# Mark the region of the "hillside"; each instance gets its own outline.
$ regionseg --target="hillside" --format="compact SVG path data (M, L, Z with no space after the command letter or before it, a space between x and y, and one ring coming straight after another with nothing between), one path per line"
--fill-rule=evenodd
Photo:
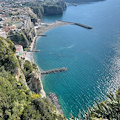
M24 59L20 60L22 59L16 57L15 52L16 50L14 44L9 40L0 37L0 120L44 120L48 119L50 120L54 120L56 119L61 120L65 119L63 115L61 115L51 103L47 100L43 94L40 93L44 91L42 91L41 80L39 76L40 72L35 64L30 63L29 61L25 61ZM41 89L40 87L41 85ZM39 86L39 90L38 88Z
M94 2L105 1L103 0L62 0L69 3L78 3L76 4L87 3Z

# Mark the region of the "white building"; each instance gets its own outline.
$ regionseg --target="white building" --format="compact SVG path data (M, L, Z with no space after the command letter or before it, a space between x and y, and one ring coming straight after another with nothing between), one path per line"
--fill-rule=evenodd
M16 55L17 55L21 57L25 57L24 50L23 52L23 47L20 45L15 45L16 49Z
M0 36L6 38L7 38L5 31L4 31L0 29Z

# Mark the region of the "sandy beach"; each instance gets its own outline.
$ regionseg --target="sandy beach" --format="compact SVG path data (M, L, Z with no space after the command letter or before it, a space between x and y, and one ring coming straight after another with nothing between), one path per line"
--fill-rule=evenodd
M58 21L57 21L53 23L41 23L37 26L34 27L36 32L36 36L34 37L33 41L30 46L30 51L36 50L35 49L36 43L37 41L41 36L42 35L49 30L54 28L57 27L65 25L69 25L70 23ZM27 52L26 55L25 59L30 61L31 62L35 63L34 62L33 56L33 52Z

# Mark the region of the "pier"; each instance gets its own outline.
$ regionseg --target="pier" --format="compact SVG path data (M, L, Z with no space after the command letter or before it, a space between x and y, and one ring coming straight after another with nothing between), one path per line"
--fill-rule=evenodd
M86 28L87 29L92 29L94 28L83 24L71 22L64 21L60 21L60 22L64 22L69 23L72 25L75 25ZM57 21L59 21L58 19Z
M38 36L42 36L46 37L48 35L36 35Z
M29 52L40 52L40 50L33 50L31 51L26 51Z
M63 68L59 68L46 71L41 71L41 75L49 74L54 73L63 72L61 71L66 71L68 69L64 67Z
M80 26L85 28L88 29L94 29L92 27L85 25L78 23L74 23L74 25Z

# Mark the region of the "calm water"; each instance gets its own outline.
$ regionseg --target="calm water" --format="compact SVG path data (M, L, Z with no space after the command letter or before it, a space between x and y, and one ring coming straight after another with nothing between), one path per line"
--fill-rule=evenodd
M34 54L35 61L41 69L46 70L55 68L66 67L68 68L68 71L56 74L46 75L42 80L46 93L52 92L58 95L62 109L63 109L65 116L69 117L71 112L75 117L77 115L80 109L81 111L86 110L88 106L92 106L95 101L99 99L104 101L107 92L114 92L120 84L120 0L107 0L102 2L95 2L90 4L78 5L77 7L73 6L69 6L62 16L45 17L43 20L46 22L52 22L57 19L62 20L75 22L79 22L93 27L93 30L89 30L76 26L70 25L58 27L44 33L49 36L40 38L37 43L36 48L42 51Z

